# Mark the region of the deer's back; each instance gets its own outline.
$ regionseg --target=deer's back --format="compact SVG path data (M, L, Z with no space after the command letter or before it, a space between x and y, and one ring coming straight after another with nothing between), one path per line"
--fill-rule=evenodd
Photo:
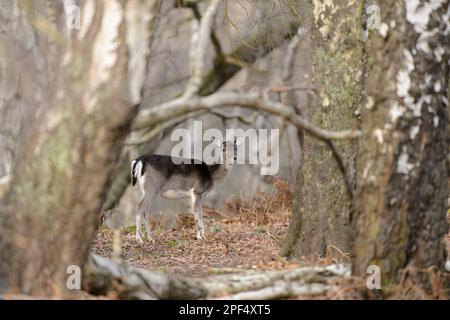
M140 160L144 163L142 173L147 176L146 182L160 189L162 193L166 192L167 194L192 190L197 193L205 193L213 184L211 172L215 166L210 166L198 160L190 159L177 158L165 155L150 154L152 155L144 155L135 160Z

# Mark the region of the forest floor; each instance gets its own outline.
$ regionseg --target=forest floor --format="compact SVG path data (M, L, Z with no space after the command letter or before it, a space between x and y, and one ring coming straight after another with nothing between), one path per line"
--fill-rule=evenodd
M251 203L235 197L220 210L214 210L204 206L204 213L207 230L205 240L197 240L194 219L190 214L180 215L174 228L166 230L159 225L154 225L153 242L145 241L142 245L135 241L135 226L121 228L120 233L121 254L124 262L133 266L171 272L188 276L201 277L212 274L226 272L238 272L242 270L262 270L289 269L312 265L328 265L334 263L350 263L348 254L335 247L330 247L326 258L311 257L298 260L288 259L279 255L291 214L292 206L292 193L287 183L281 180L275 180L273 193L258 193ZM367 294L364 280L354 278L339 285L344 289L314 298L364 298ZM113 250L114 233L111 229L101 228L97 234L92 247L92 252L110 258ZM446 237L447 248L450 256L450 233ZM414 295L424 298L430 298L419 291Z
M203 276L211 273L216 269L255 270L286 269L300 267L299 261L289 261L278 254L289 222L291 212L292 196L286 183L279 179L275 184L276 191L271 194L259 193L251 203L238 198L233 199L225 204L221 210L213 210L205 206L203 210L207 230L205 240L197 240L193 215L187 214L178 216L176 226L169 230L165 230L159 225L154 225L153 242L146 241L142 244L137 243L135 239L135 226L121 228L121 237L122 257L125 262L134 266L174 272L194 276ZM105 228L101 228L94 241L93 252L106 257L111 257L113 242L113 230Z

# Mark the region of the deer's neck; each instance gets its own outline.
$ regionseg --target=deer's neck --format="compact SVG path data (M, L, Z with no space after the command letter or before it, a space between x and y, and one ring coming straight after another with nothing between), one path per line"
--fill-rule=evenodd
M232 163L228 164L227 163L223 164L217 164L212 166L211 171L211 176L215 185L221 184L225 182L230 174L233 165Z

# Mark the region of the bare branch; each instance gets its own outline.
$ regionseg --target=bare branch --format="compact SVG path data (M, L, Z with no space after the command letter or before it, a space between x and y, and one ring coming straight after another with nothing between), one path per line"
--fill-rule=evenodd
M133 134L129 136L129 137L125 143L127 145L140 145L149 142L155 138L163 132L180 124L193 117L204 115L205 113L209 113L217 116L223 119L236 119L241 122L247 125L253 125L255 118L258 114L258 112L253 113L250 117L245 117L238 113L229 114L222 112L218 110L201 110L191 113L187 113L181 116L168 121L154 127L149 131L142 134L138 134L137 138L133 137Z
M0 177L0 198L1 198L6 194L9 189L10 183L12 179L12 176L8 174L9 175L7 175Z
M331 151L338 165L340 171L343 177L346 187L346 189L350 199L354 199L353 198L354 195L350 177L348 175L348 171L341 154L338 149L337 149L333 143L333 142L329 140L325 142Z
M182 97L157 106L140 111L133 126L133 130L141 129L185 114L200 110L208 110L220 107L232 107L239 106L266 112L272 114L276 115L291 123L299 128L303 129L320 140L339 140L359 137L362 133L358 130L329 131L319 128L312 124L289 107L281 103L262 98L257 94L250 93L246 94L230 93L218 93L205 97L194 97L187 99Z
M282 93L292 91L308 91L315 92L316 90L316 88L312 86L275 86L270 88L269 88L268 92L271 93Z
M213 68L207 70L203 77L202 82L198 91L199 95L205 96L213 93L217 90L243 68L252 64L257 60L265 56L278 47L283 44L285 40L291 38L300 26L301 20L298 15L292 14L287 14L280 12L276 12L277 14L274 13L274 17L258 28L252 28L244 33L237 46L233 48L231 52L217 55L215 59ZM201 1L192 0L187 1L182 1L178 6L191 7L196 5ZM217 51L219 43L214 40L214 31L211 29L211 40ZM271 38L270 44L267 40L269 34Z
M221 0L211 0L209 5L204 15L201 20L198 35L193 35L193 37L198 36L198 38L196 42L196 46L192 46L190 55L192 60L192 75L186 87L183 97L190 97L197 94L199 90L203 80L203 75L206 57L207 48L213 25L215 16L219 5Z
M304 32L304 28L300 27L299 26L296 33L289 44L287 48L287 51L282 68L282 77L284 82L288 82L292 80L293 75L292 73L295 59L294 59L298 46L300 43L300 41L303 37Z
M219 40L214 30L211 30L210 37L212 43L215 49L217 55L222 56L224 56L224 54ZM191 8L195 18L200 22L202 18L198 5L197 1L190 1L185 4L185 5L190 8Z
M200 95L204 96L212 94L244 67L251 65L260 58L265 56L282 44L295 33L299 26L301 21L297 16L291 15L280 15L278 17L271 19L259 28L253 28L244 35L237 46L229 53L225 56L217 56L214 62L214 66L207 74L204 78L199 91ZM267 41L269 34L271 37L271 42Z
M138 138L129 137L125 143L127 145L137 145L149 142L155 138L164 131L174 127L182 123L190 118L194 116L200 116L206 112L202 110L192 113L184 114L176 118L170 120L159 125L154 126L151 130L144 134L143 134Z
M248 125L252 125L253 124L258 113L254 112L250 117L244 117L242 114L238 113L229 114L215 110L209 110L208 112L219 117L223 119L236 119L244 124Z

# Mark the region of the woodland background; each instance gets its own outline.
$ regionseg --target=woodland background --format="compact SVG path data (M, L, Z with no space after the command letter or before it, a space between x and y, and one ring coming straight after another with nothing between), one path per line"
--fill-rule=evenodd
M247 1L143 0L75 1L13 0L0 3L0 292L3 297L91 297L99 295L115 298L199 298L222 297L247 298L319 297L332 298L448 298L447 250L450 171L448 100L449 92L450 14L448 1L415 1L313 0ZM282 131L280 149L281 169L278 177L261 176L257 165L237 165L226 185L212 193L206 206L210 238L204 242L193 241L190 217L184 215L184 204L160 201L154 207L154 222L161 229L155 244L138 245L129 238L138 193L129 186L129 162L140 153L170 153L170 133L177 127L191 128L194 120L202 119L204 128L278 128ZM70 264L83 268L83 290L70 291L67 287L67 268ZM368 290L365 280L369 265L380 266L382 289ZM66 27L74 12L79 14L79 29Z

